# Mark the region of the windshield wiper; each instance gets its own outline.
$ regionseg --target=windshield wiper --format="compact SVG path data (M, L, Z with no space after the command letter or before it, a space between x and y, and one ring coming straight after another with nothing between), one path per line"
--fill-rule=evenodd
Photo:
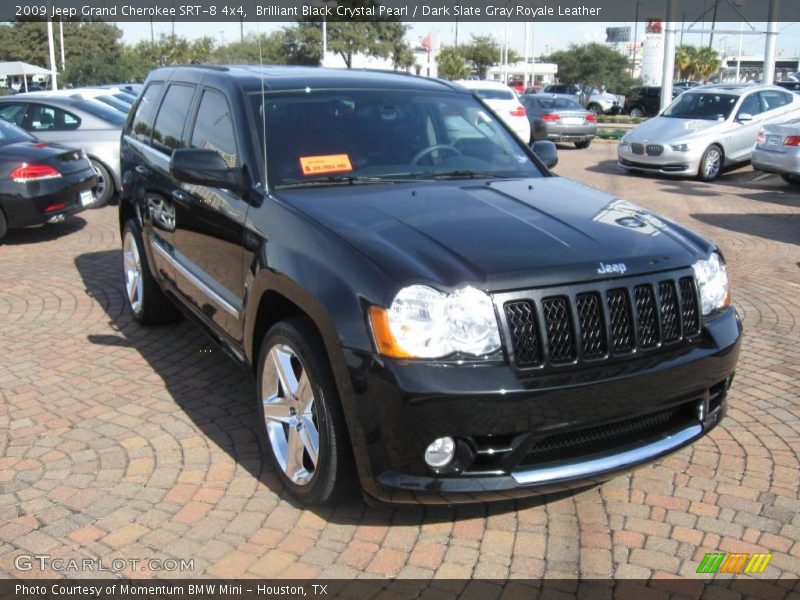
M474 179L487 178L508 179L513 177L511 176L488 172L469 170L451 170L453 171L437 172L431 172L418 175L416 176L421 179L427 178L438 179L442 179L453 178L451 179L465 178Z
M298 187L328 185L354 185L365 184L396 183L405 182L405 180L399 179L379 177L355 176L326 176L322 177L315 177L306 179L299 181L289 182L276 185L274 189L284 189Z

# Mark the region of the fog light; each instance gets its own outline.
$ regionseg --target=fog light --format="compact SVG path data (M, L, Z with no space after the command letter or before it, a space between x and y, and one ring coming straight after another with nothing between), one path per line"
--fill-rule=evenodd
M455 443L452 437L443 437L435 440L426 448L424 459L427 465L433 468L441 468L447 466L453 459L455 452Z

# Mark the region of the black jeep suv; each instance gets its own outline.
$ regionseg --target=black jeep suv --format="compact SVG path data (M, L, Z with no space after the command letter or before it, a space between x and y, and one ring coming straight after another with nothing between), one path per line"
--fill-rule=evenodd
M658 458L703 436L722 419L739 349L741 324L731 304L724 261L714 245L696 234L615 196L554 176L479 98L453 83L399 74L295 67L184 67L152 71L122 134L123 199L120 209L125 281L131 311L144 326L174 319L176 307L202 325L228 352L256 373L259 425L278 472L289 489L305 502L324 502L348 487L355 474L368 498L389 502L458 502L515 497L585 485Z

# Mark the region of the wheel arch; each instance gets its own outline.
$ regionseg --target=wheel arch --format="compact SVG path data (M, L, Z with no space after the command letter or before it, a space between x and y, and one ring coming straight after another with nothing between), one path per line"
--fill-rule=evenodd
M367 446L363 428L360 423L359 409L356 405L353 385L348 367L332 317L324 306L295 282L284 276L262 268L251 284L245 313L244 334L244 349L247 361L257 374L260 348L265 335L273 324L289 318L306 318L320 336L337 389L347 428L347 434L362 487L371 489L372 481L366 450Z
M114 187L114 193L119 193L122 188L121 181L119 181L117 174L113 168L105 161L100 158L94 153L86 152L86 156L92 161L96 162L102 165L108 172L110 176L111 181Z

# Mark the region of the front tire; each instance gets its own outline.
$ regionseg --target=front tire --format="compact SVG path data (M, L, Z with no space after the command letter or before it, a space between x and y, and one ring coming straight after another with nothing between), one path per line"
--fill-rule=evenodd
M698 178L703 181L708 182L715 180L720 175L724 160L724 154L720 146L713 144L706 150L701 159L698 172Z
M588 148L591 144L591 140L584 140L586 141L576 142L574 144L576 148L577 149L584 149Z
M299 318L278 322L266 333L260 349L258 372L258 407L260 418L260 427L277 473L282 482L295 498L306 504L324 504L339 498L352 486L352 463L346 426L335 384L323 343L312 324L307 319Z
M800 176L794 175L785 174L781 174L782 179L786 182L793 185L800 185ZM0 238L2 237L0 234Z
M8 231L8 226L6 218L4 212L0 208L0 242L5 237Z
M131 219L126 222L123 232L123 265L125 281L125 295L128 306L135 319L142 325L157 325L172 322L179 318L179 314L176 308L163 293L152 275L145 255L141 233L135 220Z

